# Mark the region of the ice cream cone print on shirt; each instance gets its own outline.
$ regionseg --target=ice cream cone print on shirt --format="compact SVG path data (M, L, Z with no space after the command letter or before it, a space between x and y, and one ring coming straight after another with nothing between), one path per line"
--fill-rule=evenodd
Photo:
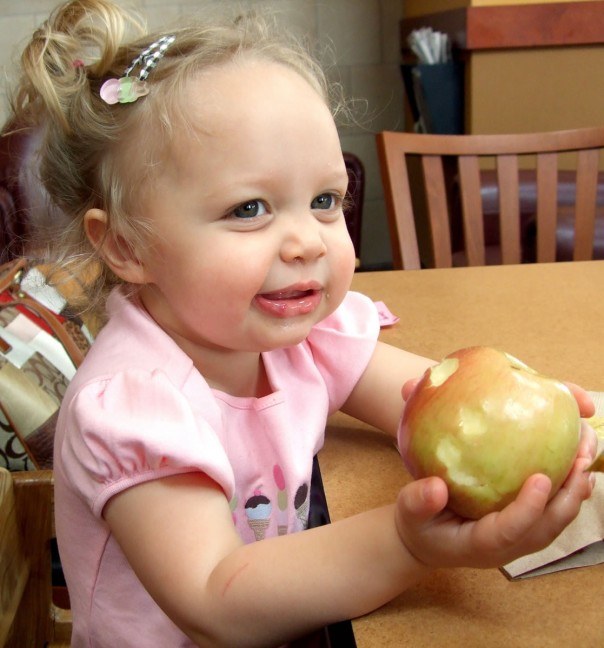
M247 518L248 524L253 531L256 541L264 539L270 520L272 509L272 505L270 501L266 496L262 495L260 491L256 490L253 496L248 499L245 504L245 511Z
M277 499L278 509L277 514L278 536L286 535L288 530L288 495L285 483L283 472L279 465L274 465L273 472L274 480L277 486Z
M308 486L305 482L297 490L294 500L294 504L297 516L302 526L302 530L307 529L308 525L309 503L309 490Z

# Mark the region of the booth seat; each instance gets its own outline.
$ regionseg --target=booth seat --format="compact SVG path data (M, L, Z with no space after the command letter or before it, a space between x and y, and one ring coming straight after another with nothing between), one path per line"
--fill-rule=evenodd
M559 207L557 225L557 252L556 256L558 261L569 261L573 258L575 198L576 194L575 172L561 170L558 175L558 199ZM521 231L523 250L523 261L530 262L535 261L537 199L535 177L535 171L522 169L519 173L520 179L520 197ZM485 230L485 242L491 249L491 253L495 255L499 244L499 194L496 178L496 171L481 171L481 190ZM604 259L604 171L599 176L597 194L597 206L594 237L594 259Z

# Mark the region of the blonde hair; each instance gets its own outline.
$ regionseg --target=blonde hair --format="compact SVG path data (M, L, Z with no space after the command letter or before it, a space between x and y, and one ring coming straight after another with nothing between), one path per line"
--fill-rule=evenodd
M253 13L203 24L191 24L169 31L176 39L148 78L149 94L134 103L109 105L100 98L100 86L109 78L120 78L133 59L165 33L147 33L144 22L138 15L106 0L72 0L58 7L34 34L21 57L22 74L12 101L15 122L44 130L39 161L40 178L53 203L65 216L68 224L54 242L52 253L56 262L81 276L91 276L90 267L96 268L88 293L89 304L98 304L110 289L121 281L102 262L85 235L83 217L90 208L101 208L108 214L109 229L133 246L144 244L149 239L148 223L136 216L136 201L147 181L152 180L156 165L147 163L165 154L175 128L187 124L179 102L185 83L198 71L242 57L251 56L286 65L301 75L332 108L334 115L345 106L340 99L333 100L332 91L321 68L306 48L261 17ZM137 168L126 154L133 151L140 163Z

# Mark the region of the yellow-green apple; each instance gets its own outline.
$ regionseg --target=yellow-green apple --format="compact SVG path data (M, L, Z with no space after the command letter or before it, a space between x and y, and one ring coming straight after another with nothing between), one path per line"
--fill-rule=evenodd
M515 498L525 480L534 473L545 473L552 481L552 495L559 489L569 472L577 451L580 437L580 417L577 403L570 391L562 382L541 375L507 353L487 347L473 347L459 350L447 356L442 362L427 370L407 400L398 433L399 449L406 465L413 477L439 476L446 482L449 490L449 507L463 517L477 519L492 511L500 510Z

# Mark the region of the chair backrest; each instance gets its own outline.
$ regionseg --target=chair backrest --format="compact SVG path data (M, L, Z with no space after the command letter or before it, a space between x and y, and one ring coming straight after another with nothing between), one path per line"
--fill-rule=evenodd
M71 631L71 616L69 611L58 608L53 604L52 595L50 542L54 534L53 515L53 484L52 471L28 471L12 473L0 468L0 647L29 648L69 646Z
M20 128L8 124L0 135L0 263L25 254L28 241L32 238L34 216L31 209L42 196L42 190L38 189L39 184L35 179L35 153L39 144L39 133L30 128Z
M67 226L67 220L57 208L51 205L48 195L39 179L39 158L38 154L42 140L42 130L9 122L4 125L0 134L0 264L25 254L34 256L45 248L46 243L63 227Z
M352 153L344 151L343 156L349 180L348 187L348 193L349 199L344 208L344 214L348 230L353 243L357 260L361 258L361 235L363 215L363 209L365 185L365 171L364 166L359 157Z
M418 234L426 236L433 267L449 267L453 266L451 223L455 221L457 207L461 214L466 264L471 265L486 265L485 227L483 210L484 188L481 179L486 173L496 180L498 198L500 263L518 263L522 261L521 195L523 174L530 173L536 188L536 239L535 260L539 262L556 261L558 204L560 195L559 178L561 173L573 172L573 196L574 260L592 259L598 188L603 176L599 172L601 151L604 146L604 128L587 128L545 133L478 135L432 135L396 132L377 133L377 144L392 244L393 264L396 269L417 269L421 267ZM458 203L452 198L458 193Z

